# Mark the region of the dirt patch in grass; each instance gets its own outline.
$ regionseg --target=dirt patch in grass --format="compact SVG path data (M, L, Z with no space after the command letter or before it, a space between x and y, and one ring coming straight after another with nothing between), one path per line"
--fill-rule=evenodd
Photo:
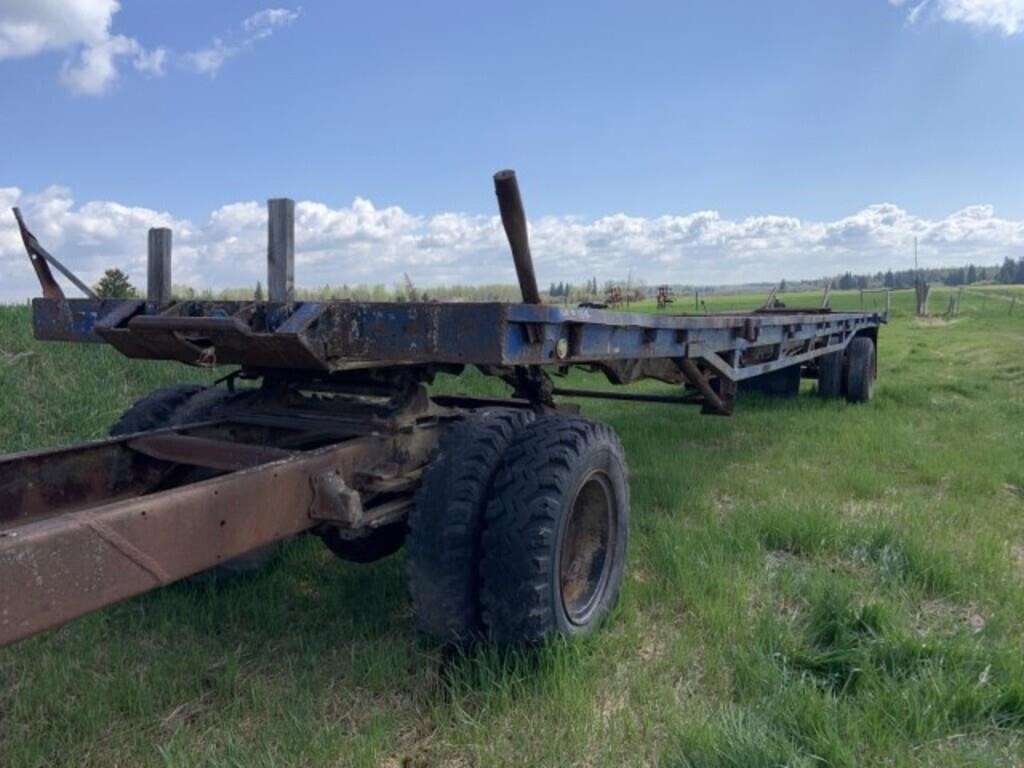
M916 318L912 321L911 325L916 328L940 328L956 324L960 322L960 318L954 318L948 319L940 317L926 317L922 318Z
M931 599L923 602L915 617L914 625L915 631L921 638L937 634L951 634L965 629L973 633L981 632L986 624L986 619L976 604L970 603L962 605L943 599Z
M1011 553L1018 572L1024 578L1024 545L1018 544L1011 547Z
M714 515L717 520L723 520L731 516L736 511L736 500L731 496L724 494L713 494L711 498L711 508Z
M1011 483L1004 483L1002 487L1004 491L1010 495L1019 499L1024 499L1024 487Z
M888 500L866 499L852 499L843 503L840 508L843 515L855 519L882 517L893 517L897 511L897 505L893 502Z

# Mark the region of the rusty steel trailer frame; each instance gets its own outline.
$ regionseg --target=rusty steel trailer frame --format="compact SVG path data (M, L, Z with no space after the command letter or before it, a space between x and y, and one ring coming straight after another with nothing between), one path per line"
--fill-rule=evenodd
M555 399L564 396L701 405L705 413L731 415L738 384L797 366L813 378L824 355L842 354L858 335L876 339L885 314L763 308L754 312L665 316L541 305L532 263L523 208L514 172L494 176L501 217L511 246L524 303L397 303L293 300L294 203L273 199L268 206L268 261L270 301L175 301L170 295L171 231L151 230L147 300L100 299L40 245L16 210L20 231L44 296L33 301L33 331L38 340L107 343L130 358L172 360L195 366L238 366L225 380L238 396L209 420L51 450L0 458L0 646L305 531L326 532L357 545L392 526L401 526L414 503L414 492L445 428L470 413L493 408L573 409ZM438 372L460 373L467 365L508 382L514 391L510 400L431 395L428 387ZM575 367L602 373L615 386L650 378L685 386L678 397L557 387L553 378ZM86 293L85 299L67 299L50 271L52 265Z
M31 452L4 458L0 466L0 645L13 642L110 604L175 581L319 525L332 524L349 531L371 531L402 518L411 503L412 482L433 451L446 420L455 417L452 409L432 405L420 390L387 423L380 419L370 435L358 424L329 418L329 414L292 408L289 420L254 403L232 418L175 429L164 429L50 451ZM181 475L182 467L223 471L218 475L195 483ZM273 446L298 436L314 447L325 439L337 441L305 450Z

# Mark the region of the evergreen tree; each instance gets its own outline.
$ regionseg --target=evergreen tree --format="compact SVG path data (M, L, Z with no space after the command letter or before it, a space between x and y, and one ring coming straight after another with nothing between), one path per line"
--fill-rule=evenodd
M134 298L137 294L136 290L131 284L126 274L117 268L107 269L99 282L94 286L94 290L99 298Z
M1017 270L1017 266L1011 258L1006 257L1002 266L999 270L996 280L1001 283L1012 283L1015 279Z

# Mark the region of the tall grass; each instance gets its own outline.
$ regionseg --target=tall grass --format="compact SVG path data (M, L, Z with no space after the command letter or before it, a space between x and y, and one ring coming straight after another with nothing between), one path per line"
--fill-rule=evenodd
M0 652L0 766L158 765L173 766L383 765L945 766L1021 764L1024 756L1024 313L1007 316L1007 303L965 296L956 322L914 320L910 295L896 293L892 323L881 332L877 400L859 407L814 398L811 384L792 402L745 397L730 420L679 407L586 401L584 413L611 423L623 438L630 464L634 504L630 564L622 599L603 633L579 643L558 642L530 655L503 655L488 647L464 658L448 658L412 633L399 555L365 567L338 562L314 539L297 540L268 570L226 587L186 583L155 592ZM135 397L172 380L208 380L212 374L163 364L126 361L107 348L33 343L25 308L0 308L0 449L14 451L98 436ZM473 375L439 382L446 391L497 391L493 383ZM757 298L716 296L714 309L751 308ZM859 295L834 294L834 307L857 308ZM936 290L933 308L944 308L946 292ZM580 373L571 384L601 386ZM642 391L670 391L664 385L642 384Z

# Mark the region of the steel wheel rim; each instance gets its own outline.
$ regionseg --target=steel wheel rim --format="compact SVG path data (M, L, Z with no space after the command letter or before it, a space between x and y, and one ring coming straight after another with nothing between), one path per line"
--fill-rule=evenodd
M599 604L608 582L613 563L615 498L611 482L606 473L596 470L582 481L574 495L564 529L560 549L558 575L562 608L566 618L572 625L583 626L590 621Z

